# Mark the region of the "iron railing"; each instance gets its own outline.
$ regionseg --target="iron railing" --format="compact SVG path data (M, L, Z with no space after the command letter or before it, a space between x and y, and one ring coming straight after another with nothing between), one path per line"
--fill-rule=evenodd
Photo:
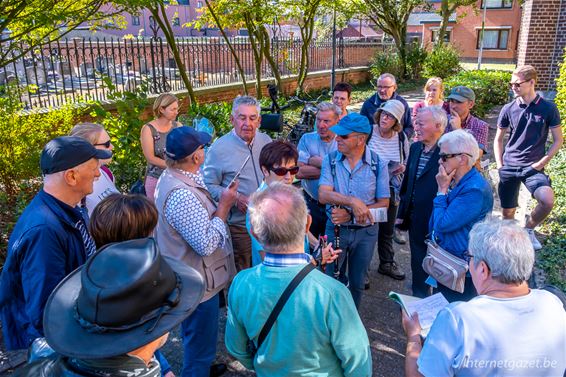
M57 107L83 99L106 101L111 90L102 79L108 77L116 91L134 91L140 88L151 94L173 91L183 91L185 87L171 50L163 39L82 39L76 38L57 41L38 48L24 57L0 69L0 85L16 83L20 89L21 99L27 109ZM177 45L188 76L194 88L241 82L234 58L223 38L177 38ZM375 51L379 49L384 50L390 46L379 42L353 41L338 39L336 53L336 68L343 68L368 65ZM297 73L301 57L301 41L294 39L271 39L271 48L282 75ZM332 39L319 39L312 42L309 48L310 65L309 72L329 70L332 63ZM248 39L235 37L230 41L239 58L248 81L256 79L252 47ZM261 64L262 80L273 76L269 65L265 59Z

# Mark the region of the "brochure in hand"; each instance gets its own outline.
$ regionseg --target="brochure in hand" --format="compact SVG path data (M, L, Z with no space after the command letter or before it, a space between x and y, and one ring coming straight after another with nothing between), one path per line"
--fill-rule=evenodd
M420 324L422 329L421 334L424 338L427 335L439 311L449 304L448 302L441 292L423 299L416 297L402 294L391 291L388 296L394 301L398 303L410 318L415 311L418 315Z

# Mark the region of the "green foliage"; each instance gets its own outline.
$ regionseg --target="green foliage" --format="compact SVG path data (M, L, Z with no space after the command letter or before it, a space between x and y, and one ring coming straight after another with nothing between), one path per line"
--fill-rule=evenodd
M511 73L506 71L476 70L471 71L463 71L444 82L445 86L445 95L448 95L452 88L459 85L466 86L474 90L476 97L475 107L471 111L476 115L483 118L494 106L503 104L508 101L508 84L511 78Z
M561 119L566 119L566 49L565 47L563 61L561 64L559 77L556 79L557 87L557 94L555 98L555 102L558 107L559 111L560 111Z
M219 137L229 132L232 128L230 120L231 108L231 104L226 102L220 102L216 103L193 105L189 113L179 117L179 121L186 125L193 126L193 120L201 118L206 118L213 125L215 132L215 137Z
M397 52L390 50L383 51L376 51L371 63L370 68L370 72L375 79L384 73L390 73L396 77L401 77L402 71L401 67L402 65L401 60Z
M422 47L419 44L415 43L408 49L407 56L407 70L406 74L410 80L420 79L423 67L428 55L426 48Z
M546 235L544 242L543 248L537 255L537 264L545 271L548 283L555 285L566 291L566 178L566 151L563 147L556 156L551 161L546 169L552 179L553 187L555 194L555 204L553 210L550 215L545 221L540 228L541 233ZM562 127L564 131L566 127Z
M146 162L141 149L140 137L141 127L147 122L143 117L144 109L148 106L147 87L145 83L136 88L136 92L119 92L108 76L103 78L103 83L109 90L108 99L114 103L116 111L110 111L106 109L98 102L91 103L92 109L90 114L95 120L103 125L110 136L114 146L113 157L110 167L115 177L117 189L126 193L135 181L142 178Z
M434 47L432 51L428 55L425 60L423 66L423 76L428 78L433 77L441 77L443 80L456 74L460 71L460 61L458 50L450 44L441 44Z

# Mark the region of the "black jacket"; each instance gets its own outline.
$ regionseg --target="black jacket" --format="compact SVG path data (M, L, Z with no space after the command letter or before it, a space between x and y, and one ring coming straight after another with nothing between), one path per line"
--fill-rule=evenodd
M420 177L416 179L418 164L424 145L420 142L416 142L411 145L404 177L400 192L400 203L397 215L397 219L403 219L400 229L408 229L412 222L413 229L417 228L426 234L428 233L428 226L433 207L433 201L438 190L438 186L435 178L438 172L439 148L436 147L430 159L424 169Z

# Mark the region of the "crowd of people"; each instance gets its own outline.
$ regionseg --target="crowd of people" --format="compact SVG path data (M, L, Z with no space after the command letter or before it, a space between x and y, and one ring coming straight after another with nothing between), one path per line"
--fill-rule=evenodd
M386 73L377 78L377 92L364 103L359 114L348 110L352 88L347 82L335 85L331 102L317 104L316 130L303 135L297 146L260 132L260 103L250 95L235 98L230 118L233 130L213 141L211 135L176 122L180 103L172 94L159 95L153 106L155 118L141 129L141 144L146 161L145 196L119 193L109 168L113 147L109 134L98 124L80 123L69 134L49 141L41 153L42 189L23 212L10 236L7 259L0 277L0 316L7 349L30 348L30 363L15 373L24 376L175 376L160 349L171 330L180 324L184 350L182 376L221 376L227 365L215 364L220 308L227 305L225 345L232 356L260 376L371 376L373 370L370 343L359 314L374 253L379 259L378 273L402 281L406 274L395 259L393 242L410 244L412 295L422 299L440 291L450 303L438 315L424 341L417 313L401 315L407 341L405 372L407 376L491 375L518 376L562 376L566 369L566 313L557 295L527 285L533 269L535 250L542 248L533 231L552 211L554 195L544 168L563 144L558 108L535 92L536 70L528 65L514 70L510 86L516 97L500 111L493 149L500 178L498 189L504 220L491 217L495 194L482 173L481 157L488 152L488 124L471 114L476 98L472 89L460 85L452 89L444 102L442 79L432 77L425 85L425 100L411 108L398 92L395 77ZM524 228L513 222L521 182L537 202ZM553 143L546 149L548 134L552 133Z

